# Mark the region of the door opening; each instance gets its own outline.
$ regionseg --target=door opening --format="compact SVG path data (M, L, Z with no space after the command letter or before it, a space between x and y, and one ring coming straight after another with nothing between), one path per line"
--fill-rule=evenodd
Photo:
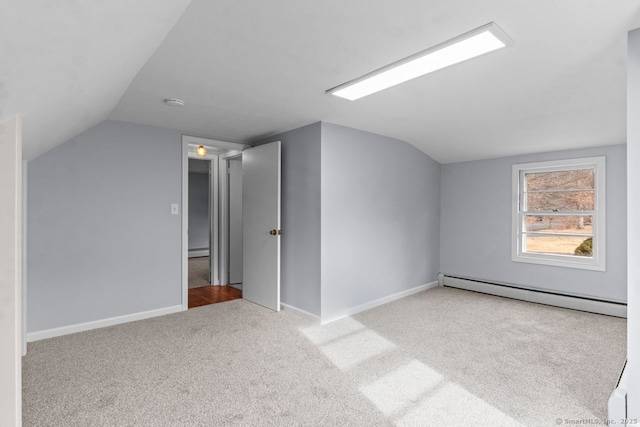
M188 268L188 288L192 289L212 285L211 264L216 262L212 256L211 222L212 211L211 206L212 191L211 185L211 159L201 159L189 158L188 163Z
M276 311L280 311L280 242L283 231L280 224L281 174L281 145L279 141L251 148L246 145L183 135L182 169L182 309L234 299L242 298ZM210 270L210 285L189 290L188 257L190 227L189 222L189 159L201 157L195 153L201 144L207 150L206 156L210 161L209 198L210 216L210 241L209 248ZM198 296L199 302L192 304L190 295L198 290L207 290L207 295ZM228 292L236 295L220 295Z
M193 137L183 136L182 228L183 232L182 247L182 302L183 310L204 305L241 298L242 291L226 286L229 282L227 261L229 257L224 258L221 252L229 252L223 241L229 234L229 215L225 213L226 206L221 206L222 200L227 197L225 188L228 184L226 158L233 157L240 158L244 145ZM206 148L206 154L198 156L197 149L201 144Z

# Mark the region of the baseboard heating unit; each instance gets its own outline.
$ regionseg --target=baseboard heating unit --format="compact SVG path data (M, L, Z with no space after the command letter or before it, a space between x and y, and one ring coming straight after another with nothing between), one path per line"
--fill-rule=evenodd
M573 295L561 294L548 291L529 288L503 283L491 282L475 279L452 276L441 273L438 276L438 281L441 286L451 287L531 302L572 309L625 318L627 317L627 305L623 303Z

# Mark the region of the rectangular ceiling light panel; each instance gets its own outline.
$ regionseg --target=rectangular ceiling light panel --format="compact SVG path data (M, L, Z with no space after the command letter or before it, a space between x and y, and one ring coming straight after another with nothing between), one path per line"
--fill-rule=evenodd
M349 82L328 90L327 93L353 101L366 96L432 72L502 48L513 44L512 40L494 23L490 23L450 40L401 60Z

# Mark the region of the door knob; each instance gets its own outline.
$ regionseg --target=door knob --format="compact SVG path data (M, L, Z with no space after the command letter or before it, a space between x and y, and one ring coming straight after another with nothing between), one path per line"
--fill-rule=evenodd
M270 230L269 234L274 236L277 235L277 230L273 229L271 230Z

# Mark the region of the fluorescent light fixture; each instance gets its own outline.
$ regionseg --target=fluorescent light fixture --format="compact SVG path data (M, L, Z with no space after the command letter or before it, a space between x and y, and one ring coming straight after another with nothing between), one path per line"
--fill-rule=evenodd
M351 81L330 89L326 93L347 99L352 101L424 75L487 53L512 45L513 41L493 22L391 64Z

